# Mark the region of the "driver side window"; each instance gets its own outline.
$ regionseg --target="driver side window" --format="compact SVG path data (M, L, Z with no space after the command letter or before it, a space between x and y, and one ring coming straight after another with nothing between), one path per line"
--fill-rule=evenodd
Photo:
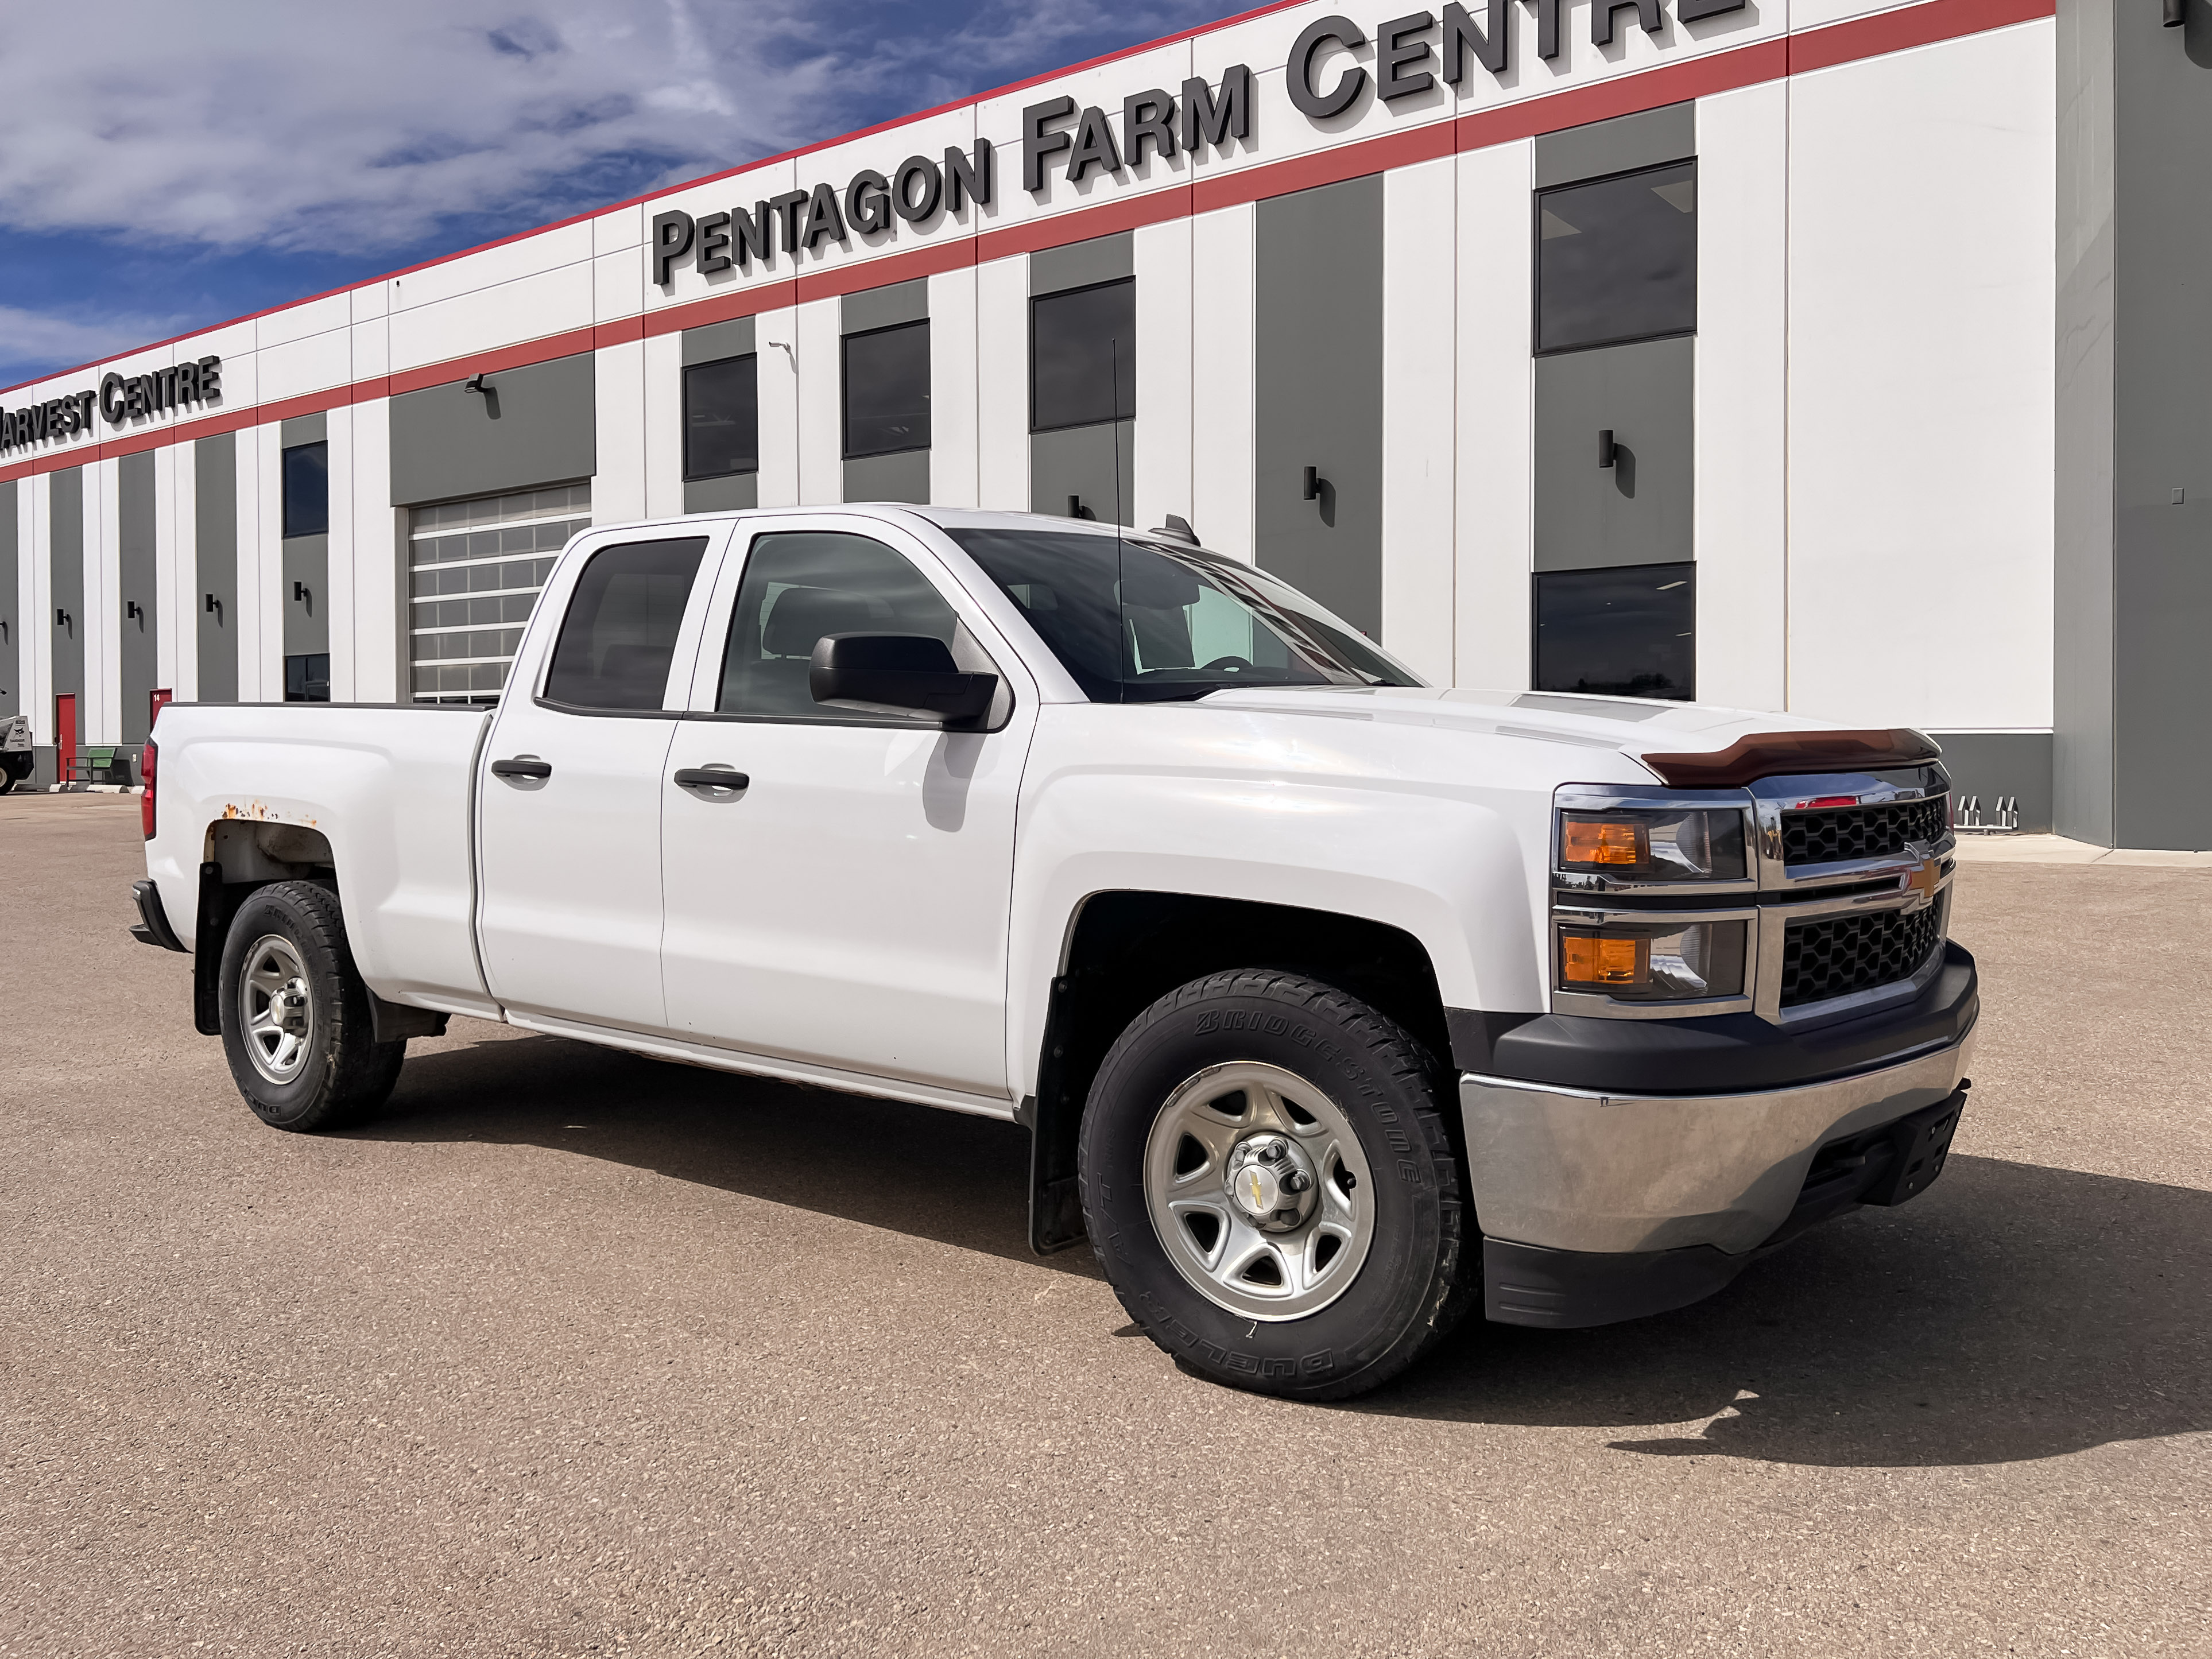
M852 533L809 531L769 533L756 538L747 556L733 608L716 706L717 712L785 720L854 723L853 712L815 702L809 687L809 667L815 644L824 635L851 633L927 635L959 652L960 623L950 605L907 558L879 541Z

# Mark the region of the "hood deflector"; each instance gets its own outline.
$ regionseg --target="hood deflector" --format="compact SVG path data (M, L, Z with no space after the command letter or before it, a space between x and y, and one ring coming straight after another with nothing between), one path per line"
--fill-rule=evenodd
M1641 755L1640 761L1670 787L1686 788L1731 788L1775 775L1842 772L1863 772L1923 764L1939 758L1941 748L1921 732L1905 728L1857 731L1805 731L1746 735L1722 750L1703 753Z

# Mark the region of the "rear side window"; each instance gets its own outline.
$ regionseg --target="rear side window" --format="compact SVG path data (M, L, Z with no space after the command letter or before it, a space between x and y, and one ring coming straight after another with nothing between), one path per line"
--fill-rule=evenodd
M663 708L676 639L707 543L702 537L612 545L593 552L575 586L554 647L544 696L550 702L590 710L658 710Z
M744 569L729 630L717 711L781 720L852 723L853 712L826 707L813 701L809 683L810 660L817 641L825 635L851 633L926 635L943 641L962 655L959 621L951 608L909 560L880 541L849 533L799 532L763 535L754 542Z

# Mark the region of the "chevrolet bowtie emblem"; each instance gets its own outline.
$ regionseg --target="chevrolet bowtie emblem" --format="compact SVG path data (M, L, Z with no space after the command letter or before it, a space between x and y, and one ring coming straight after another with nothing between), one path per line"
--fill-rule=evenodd
M1928 858L1899 878L1900 889L1916 894L1918 902L1911 908L1917 908L1923 903L1932 901L1936 892L1940 875L1939 861Z

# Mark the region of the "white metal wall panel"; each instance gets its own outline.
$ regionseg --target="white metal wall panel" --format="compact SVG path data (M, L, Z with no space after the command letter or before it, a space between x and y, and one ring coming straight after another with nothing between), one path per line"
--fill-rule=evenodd
M977 284L975 270L970 265L928 278L931 395L930 501L936 505L974 507L978 503L978 385Z
M755 325L757 351L757 402L760 457L757 501L761 507L790 507L801 502L799 431L799 388L793 343L796 334L793 309L784 307L757 313Z
M83 470L82 614L77 623L83 646L84 699L80 707L80 740L110 744L120 738L121 666L118 634L122 600L119 592L118 461L111 458L86 465Z
M359 578L355 505L357 489L355 407L349 404L329 410L325 416L328 482L325 593L314 596L316 604L328 605L329 696L333 702L362 701L357 690L360 656L357 637L356 593ZM377 565L386 562L371 553Z
M442 362L480 351L588 327L594 318L593 266L586 259L491 287L473 289L425 305L409 292L404 309L396 306L390 320L392 362L395 371ZM394 281L403 289L419 280L412 276Z
M239 508L237 520L240 702L282 701L283 690L282 548L276 531L281 525L281 427L273 422L240 430L235 446L239 478Z
M328 331L257 349L258 393L263 401L277 401L349 386L355 378L350 325L344 325Z
M684 512L684 419L682 405L682 333L672 331L646 337L642 342L642 419L640 428L644 444L645 517L679 517ZM594 518L602 517L594 497Z
M1529 685L1533 513L1532 212L1533 143L1523 140L1462 154L1455 159L1458 189L1457 484L1453 684L1520 690Z
M1182 219L1137 229L1132 239L1135 288L1135 413L1132 501L1136 528L1164 526L1167 514L1193 517L1192 482L1194 300L1191 222Z
M346 327L354 320L355 312L350 292L341 292L302 301L252 319L257 349L266 351L303 342Z
M2048 727L2052 717L2055 25L2045 20L1799 76L1791 90L1790 253L1790 693L1793 711L1861 725L1915 724L1968 728Z
M1028 362L1028 263L1025 256L990 262L977 267L977 421L979 438L978 505L986 508L1026 511L1030 508L1030 463Z
M810 505L833 504L843 501L842 428L842 301L831 298L803 303L796 308L793 340L798 388L798 459L800 503Z
M1250 562L1255 561L1254 483L1255 459L1255 208L1245 204L1201 216L1192 221L1192 294L1190 463L1192 525L1210 550Z
M1455 159L1446 157L1384 174L1383 268L1382 644L1419 673L1437 684L1449 684L1454 665L1455 467L1455 381L1456 231Z
M191 698L197 686L196 648L199 599L196 577L196 536L194 527L193 452L189 445L169 445L155 452L156 508L156 562L159 617L157 664L160 684L181 701Z
M1697 608L1697 692L1702 701L1778 712L1789 707L1787 677L1788 476L1787 464L1789 88L1778 82L1705 99L1698 104L1698 325L1694 383L1695 459L1693 506Z
M50 622L53 602L50 557L52 474L24 477L17 484L19 588L27 592L29 600L21 615L38 621L27 628L21 659L27 696L22 707L33 718L34 744L52 745L56 739L53 674Z
M348 591L352 617L350 636L354 660L352 696L356 701L374 702L403 701L404 652L400 586L406 563L401 551L403 512L390 506L390 405L381 398L354 405L350 427L350 493L349 524L354 554Z
M599 349L594 355L596 476L592 482L592 512L595 523L617 522L648 516L645 341L635 341Z

